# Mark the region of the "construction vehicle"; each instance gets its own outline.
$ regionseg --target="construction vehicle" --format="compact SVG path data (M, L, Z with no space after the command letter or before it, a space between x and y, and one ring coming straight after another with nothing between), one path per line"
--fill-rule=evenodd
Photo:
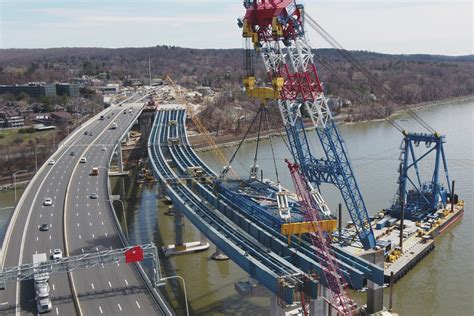
M48 312L52 310L52 305L50 297L49 273L42 272L39 268L40 264L47 261L47 257L46 253L42 253L38 254L33 254L34 278L34 284L36 305L38 313L44 313Z

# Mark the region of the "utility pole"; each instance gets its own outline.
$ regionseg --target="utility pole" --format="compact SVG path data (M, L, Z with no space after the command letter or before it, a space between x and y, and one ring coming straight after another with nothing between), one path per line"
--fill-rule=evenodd
M148 60L149 76L149 81L150 87L152 86L152 82L151 69L151 56L149 56Z

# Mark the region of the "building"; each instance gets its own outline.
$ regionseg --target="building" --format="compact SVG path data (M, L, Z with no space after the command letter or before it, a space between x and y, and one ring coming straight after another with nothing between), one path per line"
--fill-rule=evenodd
M119 85L117 84L108 84L107 86L103 87L100 88L100 92L101 91L103 95L117 94L119 91Z
M55 122L56 125L67 125L73 118L72 114L68 112L62 111L58 112L51 112L50 115L51 119Z
M70 97L79 97L80 93L80 87L78 84L62 83L58 83L60 84L56 84L56 91L57 95L66 95Z
M16 85L0 85L0 94L4 94L9 93L16 95L14 96L24 93L28 94L31 97L35 97L35 98L43 96L56 96L56 85L50 85L42 83L28 83L30 84Z
M1 110L0 113L0 129L13 128L19 128L24 126L24 119L18 111L5 110Z

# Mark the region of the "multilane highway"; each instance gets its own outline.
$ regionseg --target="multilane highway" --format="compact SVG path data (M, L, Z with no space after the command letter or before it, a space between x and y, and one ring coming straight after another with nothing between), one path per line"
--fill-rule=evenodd
M120 248L124 246L118 234L109 200L107 181L107 167L116 144L137 117L143 104L138 96L134 96L121 106L115 105L102 112L105 120L99 120L97 116L86 123L65 141L51 158L55 164L44 164L30 184L18 204L4 242L2 255L3 267L7 267L32 262L32 254L45 252L50 256L53 249L58 248L68 255L74 255L114 248ZM72 272L69 279L67 275L51 275L50 282L53 314L62 315L72 315L80 312L85 315L117 314L130 315L147 315L164 313L160 305L149 292L134 266L123 265ZM9 283L6 290L0 292L0 314L29 314L36 313L34 291L32 281L26 281L19 283ZM92 167L99 167L99 176L90 175ZM38 230L42 223L50 226L46 232ZM52 198L52 206L43 205L45 198ZM87 158L85 163L79 162L82 157ZM91 198L92 193L98 194L96 199ZM112 123L117 123L117 128L112 129ZM78 295L73 297L71 289Z

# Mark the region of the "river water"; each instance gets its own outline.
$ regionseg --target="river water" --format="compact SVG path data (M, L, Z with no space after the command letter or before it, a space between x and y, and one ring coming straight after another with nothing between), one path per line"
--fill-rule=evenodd
M451 179L456 180L456 190L460 197L466 201L465 215L462 221L444 233L436 242L436 249L394 286L394 310L402 315L471 315L474 308L474 274L473 217L472 213L474 178L474 103L461 103L419 110L418 114L432 126L448 138L445 147ZM209 258L215 248L211 245L210 251L190 255L161 259L163 276L178 274L184 277L192 315L269 315L270 294L264 290L249 298L241 298L234 289L234 282L249 280L247 275L231 261L215 262ZM402 135L384 121L340 125L341 133L345 140L355 173L370 214L374 214L384 207L388 207L395 194L399 151ZM112 180L114 193L121 193L125 204L129 236L132 243L145 243L153 241L160 246L173 243L174 218L163 215L167 207L157 200L157 185L135 186L133 177L122 180ZM290 156L283 142L277 138L273 138L280 180L285 187L292 188L291 180L282 159ZM253 161L255 143L243 144L233 168L243 177L247 176L249 167ZM269 140L261 142L259 154L259 164L264 171L264 177L275 179L275 175ZM166 286L164 292L178 314L184 314L184 299L182 285ZM334 210L341 201L339 192L325 185L321 190L325 199ZM199 240L200 234L186 221L185 241ZM410 119L402 115L395 120L410 131L420 131ZM210 151L199 154L214 170L219 170L219 166ZM2 236L10 215L10 210L0 211L0 236ZM10 206L13 200L12 193L0 193L0 208ZM314 133L310 132L313 148L320 148ZM351 293L362 304L366 294ZM236 148L226 148L225 152L229 157ZM429 162L421 170L429 170L433 163ZM386 290L385 305L389 304ZM120 203L116 207L120 214Z

